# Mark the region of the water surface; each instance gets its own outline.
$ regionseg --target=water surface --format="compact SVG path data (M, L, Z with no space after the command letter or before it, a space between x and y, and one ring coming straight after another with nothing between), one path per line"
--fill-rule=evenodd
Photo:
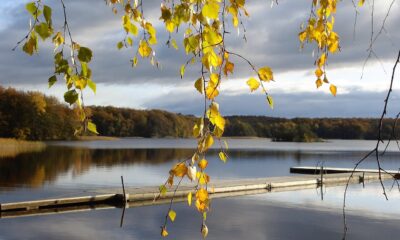
M22 154L16 157L0 159L0 202L19 201L52 197L71 196L90 193L94 189L105 187L120 187L120 175L124 176L126 185L133 186L158 185L164 181L173 163L190 157L195 146L195 140L181 139L145 139L129 138L115 141L69 142L52 142L43 152ZM341 208L344 187L323 188L324 201L321 201L321 189L314 189L292 192L274 193L214 200L208 221L210 225L210 239L340 239L342 231ZM315 166L320 163L330 167L351 167L374 146L375 141L330 141L323 143L278 143L265 139L228 139L229 149L229 160L225 164L218 159L218 149L211 150L208 156L209 162L209 174L213 179L248 178L290 175L289 168L293 166ZM118 227L121 210L117 209L48 216L7 219L0 220L0 239L159 239L158 227L162 224L163 215L167 206L132 208L126 211L124 228ZM388 192L391 200L385 201L379 184L367 184L364 189L362 185L353 185L349 194L349 208L350 239L390 239L391 234L399 232L400 209L398 192L396 188ZM171 239L199 239L199 217L197 213L184 204L176 204L178 215L176 223L171 228ZM390 146L389 150L382 159L383 167L390 169L399 169L400 163L396 146ZM360 167L367 168L376 168L376 161L370 158ZM23 232L16 230L22 226L27 230ZM385 182L389 190L392 182Z

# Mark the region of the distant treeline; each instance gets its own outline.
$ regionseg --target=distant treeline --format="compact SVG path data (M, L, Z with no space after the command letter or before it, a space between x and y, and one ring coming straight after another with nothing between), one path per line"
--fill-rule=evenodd
M76 121L77 118L75 112L64 104L61 104L55 97L48 97L38 92L28 92L18 91L12 88L5 89L0 86L0 137L7 138L13 138L31 140L45 140L68 139L73 138L74 130L79 122Z
M0 137L34 140L74 139L74 131L79 125L76 111L52 97L48 97L38 92L24 92L9 88L0 88ZM320 139L376 139L378 119L354 118L298 118L290 119L259 116L228 116L226 125L225 136L262 137L271 138L276 141L316 141ZM87 108L88 114L96 125L99 133L104 136L127 137L191 137L193 124L196 118L192 116L177 114L159 110L140 110L112 107L92 106ZM393 119L385 119L383 126L382 138L387 139L392 134Z
M192 137L192 132L193 124L195 121L195 117L172 113L160 110L139 110L124 108L92 106L91 108L91 119L96 124L98 132L102 135L107 136L127 137L131 136L148 137Z
M227 128L225 132L225 136L253 136L271 138L276 141L293 141L304 142L317 141L321 139L367 139L369 140L376 139L377 135L378 119L359 118L297 118L291 119L266 117L262 116L230 116L228 119ZM386 119L383 123L383 130L380 136L384 139L389 139L392 133L394 119Z

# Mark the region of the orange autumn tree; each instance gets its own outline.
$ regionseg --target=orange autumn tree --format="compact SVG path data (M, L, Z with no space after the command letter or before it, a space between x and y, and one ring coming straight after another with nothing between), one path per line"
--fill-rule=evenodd
M188 204L192 205L193 198L195 207L203 216L201 230L203 237L207 237L206 217L210 207L210 202L208 185L210 178L206 171L208 163L207 152L210 147L218 143L220 148L219 156L222 161L227 161L227 143L221 140L225 127L225 119L221 114L217 100L220 93L220 86L235 70L235 64L243 63L248 65L253 72L246 82L251 92L261 90L266 96L266 100L273 109L273 100L266 87L274 78L272 69L267 66L255 66L248 58L230 50L226 43L232 29L227 29L227 21L231 21L234 29L244 28L242 20L250 15L246 8L246 0L161 0L160 15L159 20L163 22L165 31L169 32L168 45L178 50L178 44L174 37L183 35L183 48L189 59L180 66L180 77L184 78L185 70L189 67L199 67L200 73L193 81L194 91L203 96L204 111L193 127L193 135L197 140L197 148L191 157L173 166L169 173L169 177L165 184L160 186L160 198L166 193L168 188L178 188L184 178L196 183L194 191L187 196ZM96 93L96 85L92 78L92 72L90 65L93 55L92 50L87 46L81 46L73 37L68 22L67 7L64 0L59 0L63 13L64 21L60 29L55 29L52 20L52 9L42 0L37 0L26 4L26 9L32 18L27 35L16 44L29 55L37 54L39 47L39 40L52 42L54 49L54 74L48 78L49 88L58 81L63 81L67 89L64 96L66 102L77 107L80 113L81 127L76 130L76 135L88 131L97 134L96 126L92 123L86 113L84 103L84 90L89 88ZM158 43L157 32L153 24L147 18L143 8L144 0L105 0L115 14L121 18L121 26L125 33L124 38L116 44L118 49L127 48L134 54L131 61L133 68L143 59L148 59L155 68L159 66L153 46ZM327 75L327 63L329 55L339 51L339 36L334 29L337 0L310 0L312 7L309 18L299 34L301 47L306 43L314 44L316 52L315 71L317 89L325 83L329 83ZM167 223L176 219L176 213L172 208L172 201L161 230L161 236L168 236ZM329 84L331 94L336 95L337 89L335 85ZM360 0L359 5L363 4L365 0ZM174 186L176 179L178 183Z

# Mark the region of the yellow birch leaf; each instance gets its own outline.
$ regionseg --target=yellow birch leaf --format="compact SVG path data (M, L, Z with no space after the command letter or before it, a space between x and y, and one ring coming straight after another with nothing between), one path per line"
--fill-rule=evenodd
M126 40L127 44L130 46L134 45L133 44L133 39L131 37L127 37Z
M328 50L332 53L334 53L338 51L339 47L339 41L337 40L335 41L330 44L329 43Z
M210 81L213 85L217 85L219 81L219 75L215 73L212 73L210 76Z
M227 159L227 155L223 152L222 151L220 152L219 153L220 160L224 162L225 163Z
M198 165L201 170L207 169L206 168L208 165L208 161L205 159L203 159L199 161Z
M258 81L254 78L253 77L251 78L246 82L247 84L250 88L251 92L252 92L258 89L260 85L259 81Z
M174 49L178 50L178 46L176 41L177 40L173 39L172 38L171 43Z
M88 130L93 133L97 135L99 134L97 131L96 125L93 123L89 121L87 127Z
M150 47L146 41L141 41L139 47L138 51L141 56L144 57L149 57L152 51L151 47Z
M226 77L228 74L229 73L233 74L234 66L235 65L231 62L227 61L224 68L224 73Z
M189 194L187 196L188 205L191 206L192 202L192 192L189 192Z
M336 96L337 92L337 87L335 85L331 84L329 89L330 89L331 94L334 96Z
M196 207L197 208L199 212L203 212L207 211L208 207L208 201L202 202L197 199L195 203Z
M298 36L299 36L299 38L300 42L304 42L305 41L307 36L307 32L305 31L301 32L300 32Z
M52 40L52 41L56 47L61 46L59 45L64 44L64 39L61 33L62 32L57 32L54 36Z
M34 52L38 52L38 40L36 35L35 32L32 32L29 38L25 43L23 46L23 51L27 53L29 55L33 55Z
M200 79L197 79L194 85L197 90L200 94L203 94L204 87L203 83L203 79L202 78L198 78Z
M167 192L167 187L166 189L165 185L161 185L159 188L159 193L160 191L161 196L165 196L165 195Z
M273 73L271 69L272 68L265 66L267 67L260 68L258 71L258 73L260 80L270 82L268 81L273 80Z
M179 163L177 164L171 169L170 173L176 176L177 177L182 177L186 175L187 174L187 170L188 170L185 164L183 163Z
M122 41L121 41L117 43L117 46L118 50L122 49L124 45Z
M225 129L222 129L217 126L216 126L213 131L213 135L218 138L221 138L223 134L224 130Z
M207 98L211 100L218 96L219 95L219 91L218 90L215 86L212 85L210 86L211 85L207 86L206 90L206 94Z
M213 145L214 141L212 136L210 135L208 135L205 141L205 148L207 149L211 147Z
M215 117L219 115L220 115L219 110L219 104L217 102L213 102L210 104L209 111L210 111L209 114L206 114L211 118Z
M164 237L168 236L168 233L165 227L163 227L161 231L161 236Z
M267 97L267 100L271 109L275 108L274 107L274 103L273 99L269 94Z
M181 80L183 78L185 71L185 64L183 64L180 69L180 74Z
M149 39L149 43L152 45L156 44L157 43L156 34L156 30L152 25L152 24L148 22L145 24L145 28L149 34L150 35Z
M214 120L214 123L219 129L224 130L225 126L225 122L226 122L224 118L220 115L217 115Z
M322 65L323 67L326 61L326 55L324 52L323 55L322 53L320 57L317 61L317 64L319 68L322 68Z
M168 186L172 186L174 181L174 176L172 175L171 174L168 178L167 183L170 185Z
M316 71L315 72L315 76L316 74L317 78L319 78L323 75L323 71L319 68L318 67Z
M323 83L321 79L319 77L316 81L316 84L317 88L321 87Z
M204 63L207 68L211 67L209 66L217 67L221 65L222 64L222 60L220 56L216 54L212 49L213 48L207 48L212 50L203 56Z
M165 21L167 22L165 23L167 31L171 33L173 32L175 28L175 24L170 20L167 20L169 21Z
M209 174L208 176L206 173L201 172L197 172L197 177L199 181L198 181L200 185L202 185L207 184L210 180Z
M222 141L224 142L225 148L227 150L228 150L228 146L229 148L227 141L226 140Z
M219 7L220 7L218 3L209 1L208 3L203 6L202 13L204 17L207 17L211 19L218 19L219 11Z
M198 119L197 124L196 122L193 128L193 135L194 137L198 137L201 133L202 135L202 133L204 126L204 122L203 118L199 118L201 119Z
M172 222L174 222L176 217L176 212L175 211L171 209L168 214L168 215Z
M205 239L207 236L209 231L207 226L204 224L203 224L201 232L202 232L203 239Z
M232 21L235 28L237 27L239 22L238 17L238 9L236 7L232 6L228 7L227 8L227 12L231 14L232 16Z
M188 169L187 175L190 180L192 181L196 179L196 177L197 171L196 166L189 166Z
M200 188L196 193L196 199L197 199L202 202L206 201L208 198L208 193L206 189L202 188Z
M138 62L138 59L136 55L135 57L134 57L132 62L134 67L136 67Z
M365 1L366 0L359 0L358 5L360 7L364 5Z
M225 52L224 51L224 56L222 57L228 61L229 57L229 53Z

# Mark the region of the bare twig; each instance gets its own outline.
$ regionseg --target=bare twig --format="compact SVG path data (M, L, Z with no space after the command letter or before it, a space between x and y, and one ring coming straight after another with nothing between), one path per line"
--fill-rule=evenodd
M389 174L387 171L382 168L380 159L379 148L383 142L382 135L383 123L384 119L387 114L387 108L391 94L393 90L394 77L395 75L397 66L400 61L400 52L399 50L397 58L393 67L392 72L389 88L386 95L384 102L383 111L382 111L378 126L378 130L375 148L368 153L361 159L356 163L347 181L344 193L343 204L343 222L344 226L343 239L346 239L347 232L346 211L346 200L349 184L356 170L359 166L362 163L368 158L374 154L377 165L379 177L379 181L382 188L383 194L386 200L388 200L387 192L382 179L382 173ZM395 179L395 175L391 174L390 175Z
M390 14L392 8L396 0L392 0L384 18L378 32L376 33L375 34L374 27L374 18L375 4L375 0L372 1L371 10L371 28L370 41L369 46L367 50L368 54L364 61L362 68L361 76L360 79L362 79L364 74L365 67L371 57L374 56L380 63L384 72L385 72L386 75L386 71L383 65L379 59L373 48L374 45L377 40L381 35L384 31L386 34L386 30L385 25L388 18Z

